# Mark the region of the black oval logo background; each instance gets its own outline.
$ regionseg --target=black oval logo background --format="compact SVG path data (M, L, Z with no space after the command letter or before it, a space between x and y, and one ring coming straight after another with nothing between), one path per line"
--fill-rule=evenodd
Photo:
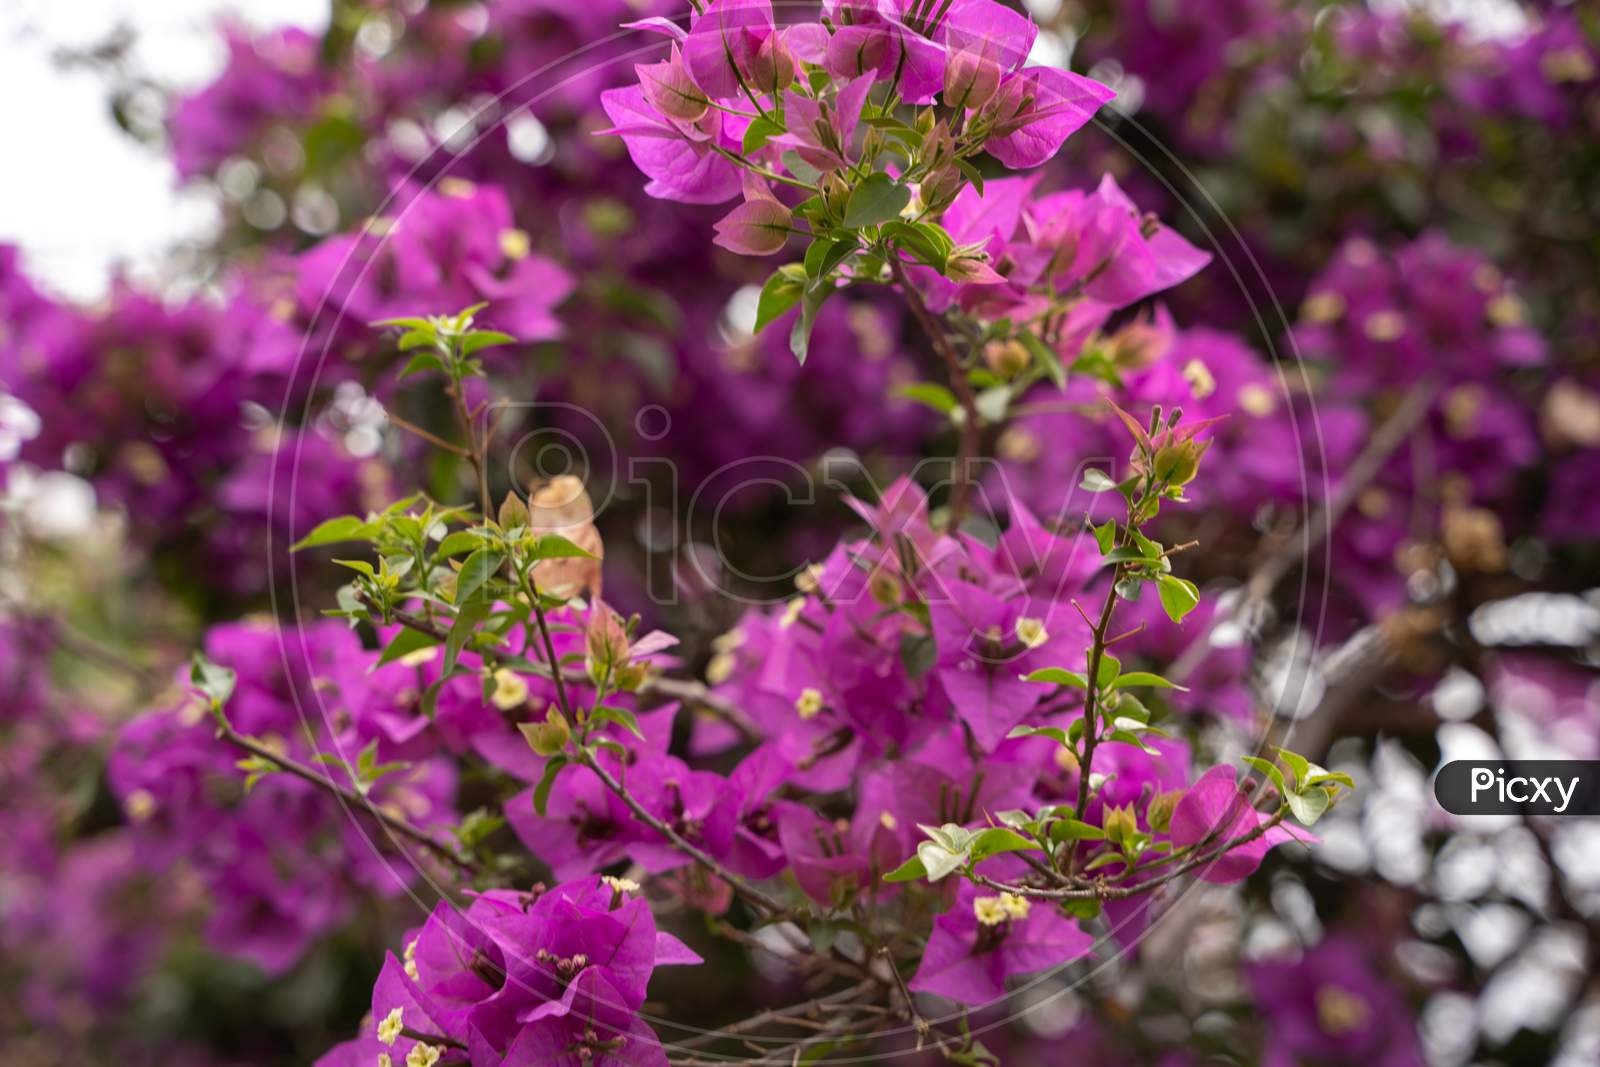
M1441 807L1456 815L1494 815L1521 814L1571 816L1600 814L1600 761L1566 760L1507 761L1503 760L1466 760L1447 763L1434 778L1434 794Z

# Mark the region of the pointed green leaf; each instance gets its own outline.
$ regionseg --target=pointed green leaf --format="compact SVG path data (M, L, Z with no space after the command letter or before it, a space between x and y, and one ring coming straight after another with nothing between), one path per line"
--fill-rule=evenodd
M911 196L910 189L883 172L875 172L859 183L852 192L846 204L844 222L845 227L856 228L878 225L898 218L902 210L909 204Z

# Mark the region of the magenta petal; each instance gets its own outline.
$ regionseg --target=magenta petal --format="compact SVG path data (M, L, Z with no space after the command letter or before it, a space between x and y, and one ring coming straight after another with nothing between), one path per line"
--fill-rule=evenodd
M1055 155L1067 138L1088 122L1099 108L1116 96L1111 89L1093 80L1055 68L1033 67L1011 76L1026 80L1025 93L1033 98L1033 105L1024 116L1027 124L1004 137L992 138L985 143L985 149L1005 166L1015 169L1037 166Z
M741 79L748 83L747 73L761 43L773 32L772 10L767 0L715 0L694 20L683 44L683 59L696 83L714 99L727 99L741 96Z
M793 219L788 209L774 199L756 198L739 205L715 224L716 236L713 243L742 255L769 255L780 251L787 241L792 227Z
M1209 840L1206 851L1214 850L1225 842L1247 835L1259 827L1267 818L1251 806L1248 796L1237 786L1235 770L1227 765L1211 768L1180 800L1171 819L1170 832L1174 844L1180 847L1190 847ZM1247 843L1231 849L1200 869L1198 875L1202 880L1222 884L1240 881L1254 872L1268 851L1278 844L1296 837L1280 825Z
M1029 17L991 0L955 0L941 21L939 31L942 38L952 49L966 48L982 51L999 58L1005 70L1014 70L1022 66L1032 49L1037 35L1037 28Z
M602 106L615 126L610 132L620 135L634 164L650 179L645 192L654 197L690 203L721 203L739 194L741 185L738 167L714 152L708 142L691 140L685 133L662 118L646 100L642 90L636 85L607 91L601 94Z

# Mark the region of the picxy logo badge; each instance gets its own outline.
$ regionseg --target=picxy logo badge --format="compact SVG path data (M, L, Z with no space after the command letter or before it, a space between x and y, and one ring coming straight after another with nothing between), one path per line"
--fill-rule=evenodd
M1600 814L1600 761L1506 761L1478 760L1449 762L1440 770L1434 781L1435 796L1443 809L1457 815L1488 815L1521 814L1571 816Z

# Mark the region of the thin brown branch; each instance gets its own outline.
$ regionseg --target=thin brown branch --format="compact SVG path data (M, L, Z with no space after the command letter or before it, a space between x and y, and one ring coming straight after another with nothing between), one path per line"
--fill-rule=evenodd
M586 749L579 749L578 762L596 775L604 785L626 805L635 817L662 836L676 849L702 865L714 875L728 884L736 894L770 917L784 917L791 913L781 903L749 883L679 833L647 809Z
M392 411L386 411L385 415L389 422L401 429L412 434L420 439L460 457L471 459L472 455L470 450L447 440L416 424L410 422Z
M1242 595L1227 612L1218 612L1211 627L1252 615L1256 607L1265 602L1297 561L1307 560L1314 548L1318 547L1429 410L1438 388L1433 378L1424 377L1409 389L1399 406L1377 429L1327 502L1313 514L1299 531L1284 538L1281 544L1258 564L1246 582ZM1172 680L1181 683L1198 667L1210 648L1204 637L1191 643L1167 674Z
M770 1025L781 1024L790 1019L813 1017L822 1014L828 1009L849 1004L880 988L881 983L875 978L870 978L842 991L782 1008L765 1011L712 1032L703 1033L675 1044L676 1048L691 1049L706 1046L718 1041L748 1034Z
M348 808L364 812L395 833L419 845L468 874L475 873L476 867L449 846L439 841L407 820L388 811L373 802L370 797L342 785L318 771L292 758L274 751L254 739L239 733L230 725L224 722L219 725L218 735L222 740L334 795Z
M1229 840L1213 851L1194 857L1162 875L1131 885L1095 885L1088 888L1044 888L1000 882L974 872L971 877L975 883L1000 891L1037 899L1059 900L1074 899L1117 900L1143 895L1221 857L1232 850L1257 840L1284 821L1280 812L1247 833Z

